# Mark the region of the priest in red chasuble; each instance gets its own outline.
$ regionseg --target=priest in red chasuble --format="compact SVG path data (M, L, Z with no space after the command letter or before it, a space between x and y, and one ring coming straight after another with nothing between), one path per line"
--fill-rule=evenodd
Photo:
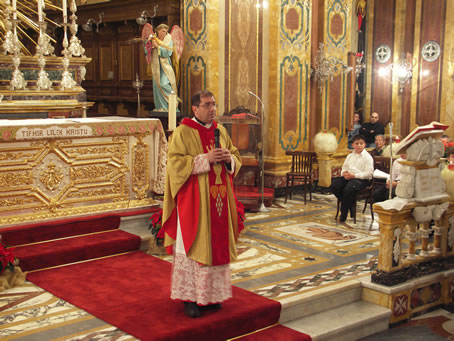
M199 317L202 309L219 309L223 301L232 297L231 276L229 262L236 259L235 244L239 233L243 227L241 215L237 210L237 203L233 188L233 176L237 174L241 166L240 152L232 143L226 129L215 121L216 113L216 102L213 94L208 91L200 91L192 97L192 108L194 115L193 119L185 118L170 137L163 209L163 226L165 233L165 245L169 253L174 253L174 259L171 282L171 298L184 301L184 313L191 317Z

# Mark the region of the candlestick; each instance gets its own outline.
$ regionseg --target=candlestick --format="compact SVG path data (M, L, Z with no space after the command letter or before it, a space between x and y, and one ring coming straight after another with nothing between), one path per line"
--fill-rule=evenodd
M390 177L389 196L389 200L393 199L392 198L392 195L393 173L392 169L393 165L393 152L392 148L393 140L393 124L391 121L389 124L390 143Z
M63 22L66 23L67 23L67 0L62 0L62 4L63 16Z
M133 87L136 89L137 93L137 110L136 117L141 117L140 102L140 90L143 86L143 81L140 80L139 75L140 74L136 73L136 79L137 80L133 81Z
M168 116L168 130L171 131L175 130L176 126L176 93L172 91L169 96Z
M40 0L38 0L38 18L41 23L43 20L42 2L41 0ZM14 4L16 0L13 0L13 2Z
M78 57L81 56L85 56L85 50L82 46L81 42L77 36L78 26L77 21L76 23L77 18L76 14L77 8L75 1L76 0L71 0L70 8L69 8L72 14L71 14L70 18L71 22L69 25L71 36L69 45L68 50L70 52L70 56L74 56Z

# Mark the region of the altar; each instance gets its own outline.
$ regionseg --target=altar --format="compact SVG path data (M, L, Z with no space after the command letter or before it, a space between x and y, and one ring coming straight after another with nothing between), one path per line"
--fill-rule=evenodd
M164 189L167 142L164 130L159 120L146 118L140 119L120 117L97 118L45 119L15 120L0 120L0 225L6 225L106 212L118 212L158 205L153 198L154 193L162 194Z

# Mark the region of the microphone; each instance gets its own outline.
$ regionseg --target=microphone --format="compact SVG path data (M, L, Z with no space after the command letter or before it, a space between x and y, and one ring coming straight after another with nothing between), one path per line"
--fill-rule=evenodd
M220 148L220 131L217 127L214 131L214 138L215 148Z
M248 94L254 97L260 102L262 109L262 116L264 112L264 105L261 99L256 94L251 91L248 91Z

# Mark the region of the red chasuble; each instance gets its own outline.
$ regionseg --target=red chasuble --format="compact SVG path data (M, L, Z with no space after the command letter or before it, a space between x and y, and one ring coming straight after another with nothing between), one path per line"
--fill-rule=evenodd
M211 228L212 265L221 265L230 263L229 240L229 212L227 192L227 186L231 186L227 179L230 175L228 174L224 163L219 164L212 164L208 174L210 198L209 204ZM177 195L177 203L180 222L185 249L187 254L195 239L197 232L199 220L199 194L198 175L195 174L190 176ZM205 153L214 148L214 131L217 126L215 120L209 129L189 119L185 119L180 123L197 130ZM208 212L200 212L200 214L208 214Z

